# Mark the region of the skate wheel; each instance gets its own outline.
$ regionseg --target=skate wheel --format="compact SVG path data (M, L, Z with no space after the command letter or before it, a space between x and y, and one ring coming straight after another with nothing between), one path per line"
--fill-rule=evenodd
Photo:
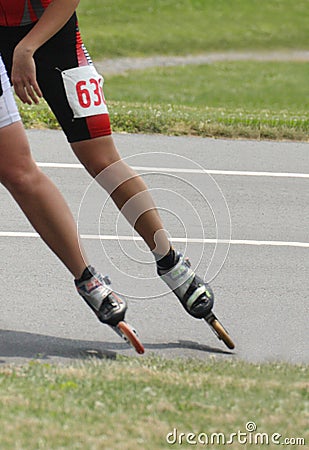
M236 347L235 346L232 340L227 332L221 324L217 319L214 319L211 323L210 325L216 333L220 340L221 339L229 349L233 349Z
M117 326L121 333L126 337L129 342L135 349L137 353L142 354L143 354L145 350L143 345L138 338L137 335L136 331L129 326L126 322L122 321L120 322L119 322Z

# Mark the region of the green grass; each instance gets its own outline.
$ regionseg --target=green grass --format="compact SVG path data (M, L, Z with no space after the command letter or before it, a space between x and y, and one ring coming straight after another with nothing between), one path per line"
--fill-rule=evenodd
M309 119L307 114L292 113L287 111L273 111L269 110L257 111L248 111L242 108L236 110L224 108L193 108L181 106L163 105L152 105L139 103L109 102L109 109L113 130L117 132L140 133L159 133L168 135L185 136L215 137L280 140L289 140L308 141ZM20 105L21 114L26 128L41 128L60 129L59 124L49 110L46 104L42 103L39 107Z
M148 0L131 0L128 5L127 0L83 0L78 7L81 28L85 43L94 58L140 55L201 53L210 51L260 49L289 49L293 48L308 49L309 43L308 25L309 17L308 0L288 0Z
M1 403L0 414L0 450L74 449L93 450L160 449L172 447L166 443L166 435L176 427L179 432L208 433L222 432L227 435L238 430L245 431L246 422L253 421L257 424L257 432L273 434L280 433L283 438L289 437L309 439L305 433L308 419L308 367L283 364L254 365L242 362L231 362L213 359L203 362L195 360L166 360L153 357L131 359L122 357L117 360L95 360L67 366L59 366L32 362L28 365L0 368ZM246 448L235 441L232 448ZM174 448L191 448L193 445L178 445ZM277 448L271 445L266 448Z
M309 99L307 83L309 76L309 65L305 63L281 63L239 62L185 67L150 69L145 71L129 72L122 76L106 77L105 92L108 101L112 124L114 131L123 131L137 133L160 133L174 135L189 135L239 138L308 140L309 120ZM22 116L27 127L45 126L54 128L59 126L44 104L38 107L21 106Z
M122 103L112 103L110 109L112 122L114 131L124 131L132 133L160 133L170 135L186 135L206 137L218 137L280 140L308 140L309 119L308 115L292 114L286 111L275 112L270 110L256 111L248 111L242 108L236 110L224 108L210 108L206 107L202 109L179 106L165 105L132 104Z
M257 110L270 109L274 111L286 110L306 114L309 109L309 90L308 86L309 72L309 63L300 63L240 62L233 63L219 63L208 65L148 69L144 71L133 71L120 76L108 77L105 89L106 96L114 101L138 102L153 104L164 104L183 105L193 107L209 107L218 108L225 107L231 109L245 108L252 111Z
M309 94L308 85L309 63L275 63L241 62L148 70L128 73L124 76L106 77L105 89L114 131L137 132L236 138L308 140L309 121L308 112ZM309 49L308 23L309 17L308 0L249 0L132 0L129 6L126 0L83 0L79 6L79 17L84 40L93 58L141 55L146 56L157 54L181 54L233 50ZM44 103L38 108L20 107L26 127L42 127L59 128L57 123Z

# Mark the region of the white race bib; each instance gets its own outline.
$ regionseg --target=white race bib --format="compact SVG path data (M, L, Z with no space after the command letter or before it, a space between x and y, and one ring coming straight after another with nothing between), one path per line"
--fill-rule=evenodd
M104 80L102 76L98 74L94 66L90 65L66 70L61 72L67 97L70 106L73 112L74 118L79 118L91 116L99 114L108 114L108 111L103 92L103 84Z

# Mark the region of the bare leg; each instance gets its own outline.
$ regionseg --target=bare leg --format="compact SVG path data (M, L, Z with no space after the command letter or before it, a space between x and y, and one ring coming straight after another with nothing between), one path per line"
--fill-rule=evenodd
M213 305L213 295L210 287L202 281L188 265L184 257L174 251L170 251L170 243L163 228L161 220L150 195L144 182L120 157L111 136L83 141L71 144L76 155L89 172L101 186L105 188L128 221L143 238L156 258L158 273L166 284L172 289L188 313L197 318L203 318L209 313Z
M142 237L150 249L160 255L164 255L170 250L170 244L164 231L162 222L147 187L142 178L135 173L121 158L116 148L113 140L111 136L103 137L71 144L75 154L88 171L100 184L106 191L110 193L113 200L129 222Z
M0 129L0 180L10 192L21 208L30 222L46 243L68 268L75 278L79 278L88 263L85 258L79 245L76 225L67 204L56 187L38 168L31 156L28 142L21 122L16 122L11 125Z

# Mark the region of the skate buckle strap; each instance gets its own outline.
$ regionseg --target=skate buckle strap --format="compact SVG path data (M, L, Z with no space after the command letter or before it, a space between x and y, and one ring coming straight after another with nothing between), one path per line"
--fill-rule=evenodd
M93 308L98 312L102 304L102 301L112 292L111 288L104 284L99 283L96 287L97 288L91 288L89 291L87 288L87 281L85 284L85 281L82 285L77 287L78 291L80 294L86 301Z
M186 264L181 263L178 267L178 263L169 273L165 274L169 276L171 280L176 281L184 276L188 271L188 266L184 265Z
M190 310L195 301L202 295L205 294L206 290L206 287L203 285L202 285L193 292L191 296L187 299L186 304L187 308Z
M177 264L169 271L161 275L162 278L166 283L173 291L177 296L179 298L183 298L194 280L195 274L187 263L186 258L185 260L181 254L180 258Z
M90 281L85 281L85 287L88 294L89 294L94 290L101 286L103 284L97 278L93 277L92 278L88 280Z

